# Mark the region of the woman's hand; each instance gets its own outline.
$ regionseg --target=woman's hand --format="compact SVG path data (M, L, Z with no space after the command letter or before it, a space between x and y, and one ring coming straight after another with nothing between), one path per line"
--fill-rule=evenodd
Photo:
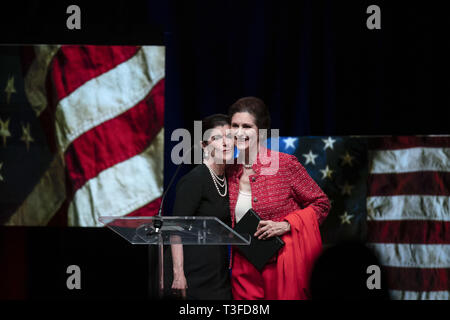
M182 298L184 299L186 298L186 294L187 282L185 277L184 272L178 272L180 273L175 272L174 275L174 277L171 289L177 291L177 293L181 293Z
M286 233L290 231L290 225L287 221L275 222L271 220L262 220L264 221L260 221L258 225L257 230L254 235L256 237L261 240L261 239L265 239L276 236L281 236Z

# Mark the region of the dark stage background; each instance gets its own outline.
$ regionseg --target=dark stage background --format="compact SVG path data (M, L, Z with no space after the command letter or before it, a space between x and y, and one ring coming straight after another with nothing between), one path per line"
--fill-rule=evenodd
M449 87L450 55L447 25L441 1L414 2L405 1L162 1L153 0L136 3L121 1L110 3L77 2L82 11L82 31L67 31L65 27L67 2L44 4L37 1L17 1L2 8L0 16L0 43L166 44L165 151L165 182L166 186L176 167L170 162L171 134L175 128L193 128L193 121L213 113L226 113L228 106L242 96L254 95L262 98L271 110L273 128L279 128L281 136L323 135L449 134ZM1 283L0 298L147 298L147 248L131 246L108 230L86 228L28 227L2 227L0 231ZM81 292L68 291L65 287L65 268L71 264L78 264L84 271ZM381 30L367 30L366 25L366 7L375 3L381 7ZM166 200L166 212L170 214L174 193L170 191ZM190 168L184 167L180 176Z

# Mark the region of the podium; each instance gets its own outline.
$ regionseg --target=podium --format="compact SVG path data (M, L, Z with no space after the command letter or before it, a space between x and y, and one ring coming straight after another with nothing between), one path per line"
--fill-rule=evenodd
M121 236L132 244L141 244L151 246L158 246L158 287L159 297L163 299L164 291L164 245L178 244L189 245L249 245L251 240L249 235L242 235L236 232L231 228L216 217L178 216L121 217L117 217L106 216L98 218L103 224Z

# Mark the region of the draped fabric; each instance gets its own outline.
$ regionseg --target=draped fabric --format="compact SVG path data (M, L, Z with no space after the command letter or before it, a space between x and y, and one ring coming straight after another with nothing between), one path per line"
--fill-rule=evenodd
M306 208L294 212L288 215L285 219L290 223L291 227L290 233L284 235L282 238L285 243L278 256L277 267L278 299L285 300L291 300L306 299L310 298L309 285L309 280L316 260L322 252L322 243L316 214L312 208Z

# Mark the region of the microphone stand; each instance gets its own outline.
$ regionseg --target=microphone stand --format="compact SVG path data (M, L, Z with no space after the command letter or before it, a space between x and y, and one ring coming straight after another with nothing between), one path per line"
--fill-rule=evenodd
M154 232L150 227L149 230L151 230L147 233L147 237L156 234L157 234L158 238L158 271L159 279L158 283L159 293L159 298L162 299L164 298L164 244L164 240L162 234L163 219L162 218L162 211L165 198L167 194L182 166L185 162L186 156L191 153L192 149L194 149L197 145L193 145L183 157L183 161L179 164L166 189L162 196L160 205L157 216L153 220L153 224Z

